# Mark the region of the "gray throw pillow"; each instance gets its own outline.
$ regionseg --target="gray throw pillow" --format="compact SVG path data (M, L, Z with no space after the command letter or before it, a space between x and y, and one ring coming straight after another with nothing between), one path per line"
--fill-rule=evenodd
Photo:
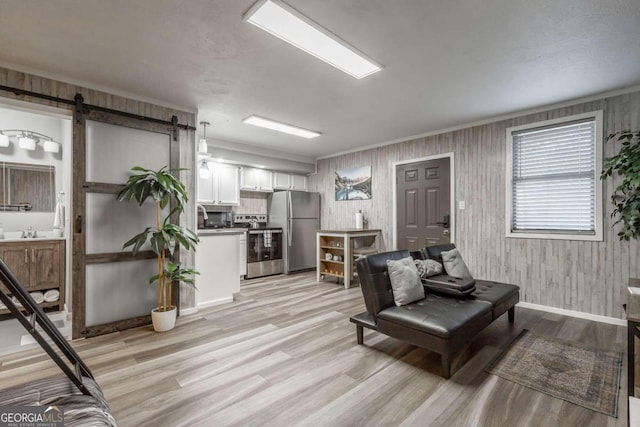
M418 271L419 276L422 278L427 278L433 276L442 274L443 270L443 266L438 262L432 259L428 259L424 260L416 259L414 262Z
M388 260L386 261L394 298L395 306L403 306L424 298L425 296L424 289L422 285L415 265L411 256L400 260Z
M448 275L456 278L469 279L473 279L462 257L457 248L447 251L441 252L444 268Z

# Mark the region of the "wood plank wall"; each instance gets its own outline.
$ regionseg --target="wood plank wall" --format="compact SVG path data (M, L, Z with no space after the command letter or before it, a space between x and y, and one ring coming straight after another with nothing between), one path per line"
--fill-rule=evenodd
M243 214L267 214L267 203L268 193L241 191L240 204L239 206L235 206L231 209L234 213Z
M474 277L518 284L521 288L521 300L531 303L624 319L622 305L625 301L629 277L640 277L640 245L638 241L620 243L612 227L610 196L616 184L612 179L604 182L604 242L594 242L505 238L506 128L513 126L602 109L604 113L604 135L625 128L640 129L640 91L516 118L319 160L317 174L310 176L310 190L322 193L322 228L353 228L355 211L362 210L370 228L382 228L385 248L392 249L393 206L392 199L392 163L448 152L455 152L455 171L456 201L466 201L466 210L456 210L456 242ZM373 183L373 199L368 201L335 202L334 193L334 170L372 164ZM604 157L614 155L619 147L605 143Z
M196 126L196 115L192 113L176 110L91 89L0 67L0 84L52 96L73 100L76 93L83 94L84 103L139 115L170 121L172 116L177 116L179 123ZM195 132L181 130L179 134L180 142L180 166L190 170L181 172L181 178L186 185L188 193L195 195L195 183L194 176L191 172L194 167ZM9 92L0 91L0 98L8 98L61 108L71 109L72 106L26 96L17 96ZM195 307L195 290L189 287L182 286L180 296L181 308ZM193 203L189 203L181 217L181 224L195 230L195 199ZM183 264L192 266L195 261L194 253L180 253ZM67 200L73 200L70 195Z

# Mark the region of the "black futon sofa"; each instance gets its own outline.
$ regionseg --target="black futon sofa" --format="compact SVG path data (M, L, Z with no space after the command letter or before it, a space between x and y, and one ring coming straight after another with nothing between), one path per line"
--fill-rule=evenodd
M351 322L356 324L357 338L358 344L363 344L363 328L368 328L440 354L443 378L449 378L451 374L451 357L466 347L476 335L504 313L508 312L509 322L514 322L515 305L519 300L519 287L514 285L476 279L476 290L466 298L457 298L427 290L424 299L402 306L395 306L386 260L398 260L411 256L415 258L430 258L442 262L441 252L455 248L452 244L427 247L416 253L403 250L370 255L357 259L356 265L367 311L351 317Z

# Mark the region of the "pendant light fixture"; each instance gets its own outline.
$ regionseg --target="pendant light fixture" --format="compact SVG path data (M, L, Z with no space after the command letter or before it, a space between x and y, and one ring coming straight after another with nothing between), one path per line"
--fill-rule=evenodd
M9 147L10 143L9 138L9 136L4 134L1 132L0 133L0 147Z
M208 147L206 139L206 126L210 125L210 123L205 121L201 121L200 123L203 127L203 138L200 139L198 145L198 153L203 154L207 154L208 152Z
M208 164L209 163L205 160L203 160L199 168L199 174L200 178L205 179L207 179L209 176L210 170Z

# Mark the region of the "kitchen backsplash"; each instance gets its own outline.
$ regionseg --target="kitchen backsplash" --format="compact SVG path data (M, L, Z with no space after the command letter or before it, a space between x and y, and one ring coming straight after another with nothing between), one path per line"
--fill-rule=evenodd
M268 193L251 192L241 191L240 205L232 207L232 211L236 213L253 213L258 214L267 213L267 201Z
M239 206L212 206L210 210L222 212L230 211L241 214L249 213L254 214L267 214L267 201L268 193L253 192L241 191L240 204ZM206 209L210 209L208 205ZM201 215L200 211L198 215Z

